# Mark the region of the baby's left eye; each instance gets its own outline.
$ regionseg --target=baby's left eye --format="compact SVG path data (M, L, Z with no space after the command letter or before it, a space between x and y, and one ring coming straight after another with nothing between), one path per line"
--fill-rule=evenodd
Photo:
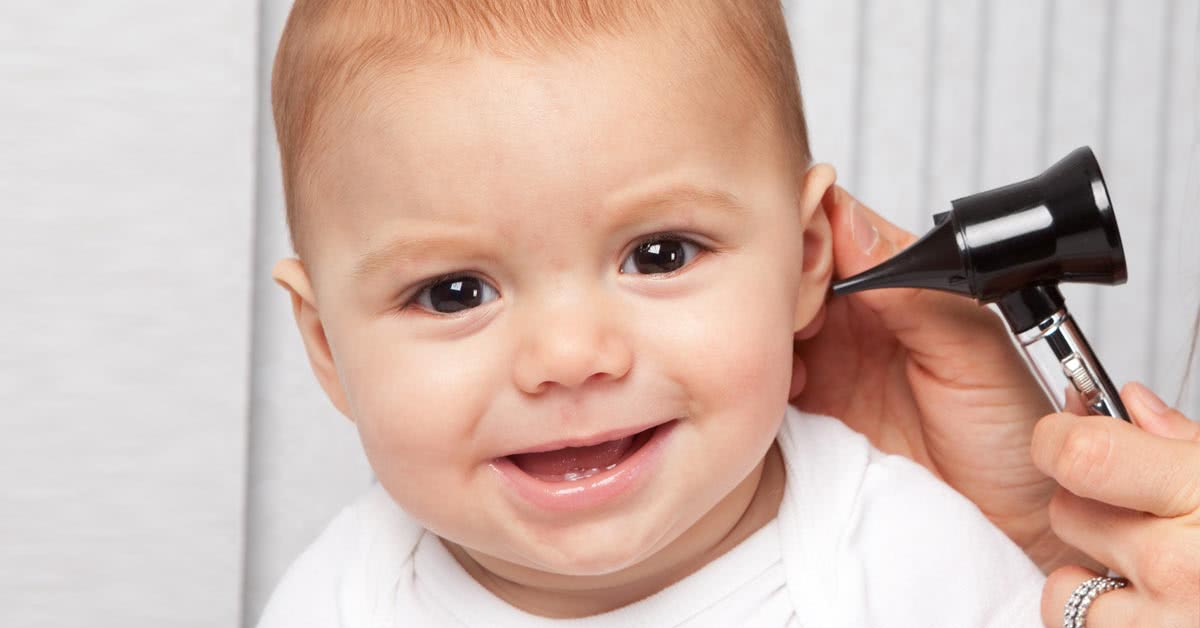
M660 235L643 239L625 259L620 269L621 273L633 272L630 268L636 268L638 272L646 274L663 274L677 270L686 264L685 258L691 260L704 247L692 241L678 236ZM690 247L694 252L686 254Z

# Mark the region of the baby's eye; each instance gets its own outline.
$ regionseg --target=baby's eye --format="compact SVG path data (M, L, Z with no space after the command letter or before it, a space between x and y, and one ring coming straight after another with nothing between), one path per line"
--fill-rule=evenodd
M473 276L451 274L434 279L424 285L403 307L414 305L436 313L452 313L474 308L499 296L497 290L485 281ZM668 234L662 234L644 238L626 258L620 269L620 273L664 274L672 272L686 265L687 261L695 257L704 247L686 238ZM493 298L484 298L489 292Z
M421 289L410 301L428 310L440 313L451 313L476 307L485 302L483 295L489 292L498 297L497 291L486 282L472 276L460 275L442 277L434 280Z
M642 240L626 258L619 272L624 273L633 272L634 267L639 273L650 274L660 274L672 272L686 265L685 258L691 260L703 247L688 239L672 235L655 235ZM687 254L689 247L695 252Z

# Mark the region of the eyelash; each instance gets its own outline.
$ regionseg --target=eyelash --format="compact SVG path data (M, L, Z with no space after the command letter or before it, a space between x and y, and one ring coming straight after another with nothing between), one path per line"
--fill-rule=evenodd
M675 240L695 246L699 250L689 262L682 267L671 272L651 274L646 276L670 277L686 269L694 263L694 258L714 250L713 248L705 245L690 237L674 232L661 232L645 236L634 242L621 258L622 265L628 256L644 245L665 240ZM424 292L442 282L471 275L467 271L454 271L446 274L439 275L420 284L412 295L405 300L403 304L396 309L395 314L399 314L410 309L421 309L433 316L441 318L455 317L454 314L433 311L418 307L416 303Z

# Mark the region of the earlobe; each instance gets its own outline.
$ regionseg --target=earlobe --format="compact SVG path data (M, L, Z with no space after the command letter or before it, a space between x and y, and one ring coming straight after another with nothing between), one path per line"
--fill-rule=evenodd
M800 198L800 209L804 227L802 247L803 251L801 280L798 288L794 327L795 332L803 332L809 336L815 335L823 321L822 313L834 269L832 228L828 219L827 211L835 189L836 173L832 166L825 164L816 164L809 169L804 176Z
M277 262L272 272L272 279L289 293L294 317L312 369L320 385L333 404L344 416L353 421L346 399L316 303L310 280L301 260L294 258L284 258Z

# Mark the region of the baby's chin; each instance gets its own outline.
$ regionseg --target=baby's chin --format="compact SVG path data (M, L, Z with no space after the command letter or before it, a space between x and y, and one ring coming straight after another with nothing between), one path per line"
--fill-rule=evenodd
M581 523L552 530L529 529L512 531L514 538L509 539L498 558L537 571L565 576L602 576L615 573L645 562L681 535L687 528L687 522L674 519L664 520L663 512L640 511L633 515L608 521L604 520Z
M683 531L672 528L654 531L653 535L646 535L640 538L632 538L627 534L620 534L620 530L603 541L591 541L585 544L554 548L560 551L544 566L546 570L568 576L601 576L616 573L638 565L649 565L653 563L652 558L672 542L678 539Z

